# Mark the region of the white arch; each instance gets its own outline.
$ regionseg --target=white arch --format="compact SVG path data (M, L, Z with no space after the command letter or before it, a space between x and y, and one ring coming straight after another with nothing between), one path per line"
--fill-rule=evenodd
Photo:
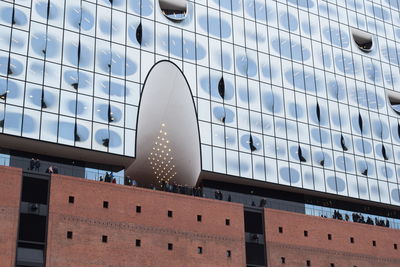
M181 70L174 64L168 61L162 61L154 65L147 77L143 89L140 102L137 126L136 149L136 161L126 170L126 174L146 184L158 184L163 180L191 186L195 186L201 170L200 140L196 112L190 88Z

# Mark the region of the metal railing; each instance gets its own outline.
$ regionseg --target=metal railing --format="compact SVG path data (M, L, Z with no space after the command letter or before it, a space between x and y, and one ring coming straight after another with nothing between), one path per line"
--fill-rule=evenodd
M397 219L383 216L379 216L371 214L344 210L326 207L322 207L313 205L305 204L305 210L307 215L336 219L346 221L361 223L373 225L382 226L394 229L400 229L400 219ZM354 221L353 218L355 214L358 220ZM366 223L369 217L371 219L370 223ZM338 218L337 214L341 214L341 218ZM361 220L361 215L364 220ZM378 222L378 225L375 223Z
M314 216L335 219L339 219L337 215L338 213L342 216L340 220L354 222L363 223L373 225L383 226L394 229L400 229L400 219L398 219L370 214L344 210L307 204L301 205L288 204L288 201L272 201L266 200L263 207L299 213ZM83 172L81 167L64 165L62 167L58 167L58 173L61 174L83 178L90 180L107 182L106 181L105 177L108 171L91 169L87 169ZM261 207L260 202L264 197L252 195L251 198L247 195L243 196L239 193L229 192L224 192L224 196L221 200L241 203L248 206L254 206ZM181 194L192 195L215 199L214 195L209 190L200 194L193 194L193 188L189 187L178 186L172 190L167 190L149 186L147 188ZM12 159L12 161L16 167L20 167L24 170L36 171L45 173L48 167L53 165L52 163L45 161L41 162L39 169L30 170L30 159ZM112 178L107 180L111 183L123 185L125 184L124 176L112 174ZM10 166L11 158L6 155L0 155L0 165L5 166ZM363 220L353 221L353 215L358 214L358 218L362 217ZM367 218L370 218L369 223L367 223ZM108 172L110 174L113 172Z
M0 165L3 166L10 166L10 157L6 155L0 155Z
M89 180L100 181L107 182L105 178L106 178L106 171L105 171L86 170L85 171L85 178ZM112 176L110 182L113 183L113 179L115 181L114 183L123 185L124 183L124 176L117 175L113 174L110 174L113 172L108 172L108 174Z

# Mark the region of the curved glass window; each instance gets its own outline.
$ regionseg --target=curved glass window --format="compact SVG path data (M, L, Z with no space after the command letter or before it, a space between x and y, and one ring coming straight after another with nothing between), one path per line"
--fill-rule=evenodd
M142 27L142 23L140 23L137 28L136 31L136 39L137 41L141 46L142 42L142 33L143 29Z
M219 82L218 85L218 92L222 99L223 98L224 100L225 94L225 85L224 78L222 77Z
M400 115L400 93L392 91L388 92L387 91L387 96L389 103L390 106L393 110L395 112L399 115Z
M180 21L184 20L187 16L187 1L185 0L159 0L159 4L163 14L169 19L173 21Z
M356 29L353 29L352 32L353 39L359 48L361 50L364 52L371 52L373 47L373 40L372 35L366 32L361 31Z

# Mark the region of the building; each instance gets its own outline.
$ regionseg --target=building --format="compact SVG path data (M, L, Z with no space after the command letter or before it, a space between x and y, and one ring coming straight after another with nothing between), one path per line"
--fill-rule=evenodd
M400 92L397 87L400 80L398 46L397 40L400 36L400 4L393 0L328 0L199 0L195 1L179 0L6 0L0 2L0 147L6 167L1 168L2 232L9 238L0 240L4 252L0 257L5 266L189 266L264 266L398 266L400 262L397 246L400 224L400 171L397 165L400 160ZM163 192L127 186L129 179L116 180L120 185L99 182L105 172L119 172L134 179L142 186L170 192Z

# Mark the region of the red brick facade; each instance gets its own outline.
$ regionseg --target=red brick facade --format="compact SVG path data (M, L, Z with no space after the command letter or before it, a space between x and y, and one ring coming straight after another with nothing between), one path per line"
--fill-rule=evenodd
M119 185L97 182L74 178L54 175L51 180L47 260L47 266L201 266L245 266L243 211L242 205L181 195ZM72 231L72 239L67 238L67 231ZM140 239L141 247L136 247L136 239ZM69 203L69 196L74 196L74 203ZM102 235L107 236L107 243L102 242ZM108 201L108 208L103 207L103 201ZM172 250L168 250L168 243L173 245ZM136 206L140 206L141 212L136 212ZM172 211L172 217L168 217L168 211ZM230 219L230 224L226 226L226 219ZM227 256L227 250L231 251L231 257ZM198 253L201 246L202 254ZM197 215L201 216L200 223Z
M245 266L244 214L242 205L233 203L125 186L58 175L53 175L51 179L46 259L46 266L52 267L63 266L217 266ZM272 267L280 266L353 267L400 266L400 231L387 228L318 217L264 208L267 266ZM20 169L4 167L0 167L0 267L15 266L15 258L22 173ZM168 249L168 243L173 246Z
M15 266L16 241L18 236L17 234L18 230L19 212L19 208L22 177L22 171L21 169L5 167L0 166L0 264L1 267L11 267Z
M307 266L307 260L310 262L310 266L324 266L347 267L373 267L380 266L391 267L400 266L400 231L382 227L310 216L288 212L269 209L265 209L265 217L267 249L267 258L268 266L272 267L277 266ZM281 264L284 257L285 265ZM394 249L396 243L399 249ZM278 230L281 226L282 233ZM372 244L375 240L375 246Z

